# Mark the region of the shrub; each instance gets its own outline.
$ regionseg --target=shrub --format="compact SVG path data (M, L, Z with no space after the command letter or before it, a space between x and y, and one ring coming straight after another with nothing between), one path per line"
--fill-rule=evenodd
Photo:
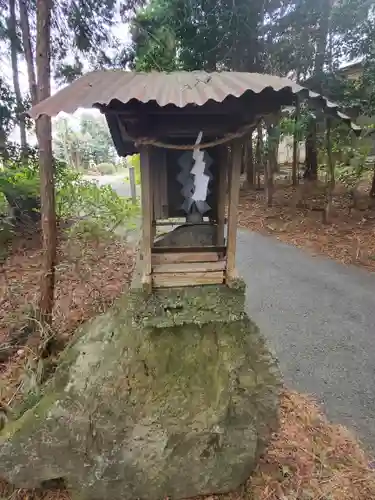
M77 223L73 226L72 231L77 233L100 238L106 236L113 236L115 229L119 226L125 226L129 227L132 222L133 217L138 213L140 207L132 204L131 199L124 198L118 195L109 185L103 186L99 186L95 183L90 181L85 181L79 173L68 171L60 179L56 186L56 202L57 216L61 219L75 219Z
M111 175L115 173L116 171L116 167L114 164L110 163L103 163L96 165L96 169L103 175Z
M135 154L129 157L128 156L128 160L129 166L134 168L135 172L135 181L137 185L141 185L140 162L140 156L139 154Z

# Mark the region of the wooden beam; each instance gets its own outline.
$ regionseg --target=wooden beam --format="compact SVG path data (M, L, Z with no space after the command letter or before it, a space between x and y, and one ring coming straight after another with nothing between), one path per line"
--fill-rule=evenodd
M213 245L215 246L203 246L193 247L189 246L177 247L170 247L166 246L154 247L152 249L152 253L156 254L173 253L181 253L212 252L226 252L226 246Z
M217 271L215 272L206 272L184 273L175 273L157 274L153 275L152 279L152 283L155 288L172 287L194 286L214 284L222 284L224 281L224 271Z
M152 202L153 198L152 193L150 162L150 146L141 146L140 151L141 188L142 200L142 249L143 271L143 280L144 287L149 293L151 290L151 279L152 265L151 258L152 236L153 205Z
M205 262L185 263L183 262L163 264L153 266L153 275L157 274L178 273L188 273L205 272L224 271L226 264L225 260L214 262Z
M219 245L224 245L225 241L224 233L225 223L225 214L227 194L227 183L228 161L228 150L227 146L222 146L219 148L218 161L218 173L218 180L217 203L218 204L217 211L217 239L216 243Z
M236 241L237 228L238 210L240 183L242 151L242 139L236 139L232 144L232 160L229 172L229 199L228 222L227 249L227 263L226 278L227 282L232 279L236 278L235 265Z
M184 220L178 222L174 222L169 220L157 220L153 223L158 227L165 226L169 227L170 226L185 226L183 227L192 226L210 226L214 225L209 221L197 222L187 222Z
M209 252L191 253L187 252L185 253L178 253L156 254L152 254L152 265L168 264L182 262L186 263L203 262L217 262L219 259L219 254L216 252Z

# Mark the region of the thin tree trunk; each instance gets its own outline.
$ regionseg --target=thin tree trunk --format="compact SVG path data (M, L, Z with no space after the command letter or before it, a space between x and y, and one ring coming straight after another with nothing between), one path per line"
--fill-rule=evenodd
M267 158L265 162L264 169L264 177L265 193L266 203L268 207L272 207L273 197L274 186L273 181L272 164L270 158Z
M252 134L251 134L245 147L246 147L246 173L247 187L252 188L254 185L254 164L253 151Z
M323 222L325 223L329 223L331 213L332 209L332 204L333 192L335 185L335 177L334 164L332 156L331 135L331 122L330 118L326 118L326 140L327 158L329 178L328 182L327 201L325 209L325 216Z
M297 97L295 113L294 127L293 140L293 152L292 175L292 183L295 187L298 183L298 176L299 154L299 132L298 128L299 124L300 104L298 97Z
M268 152L266 161L265 166L265 180L266 198L267 206L272 207L274 188L274 174L277 169L277 158L278 144L280 136L276 131L276 125L272 125L267 128L268 134Z
M34 106L38 101L38 96L35 72L35 66L32 45L31 41L30 26L27 6L28 4L27 0L19 0L20 21L22 36L22 40L27 69L29 85L29 89L31 97L32 103Z
M259 190L260 188L260 174L262 170L263 156L263 149L264 151L263 142L263 128L261 123L260 121L257 125L257 135L256 152L255 157L256 155L256 160L257 182L257 186Z
M371 198L375 198L375 166L374 164L373 175L372 183L371 187L370 192L369 194Z
M55 271L56 259L56 224L55 201L54 174L52 147L51 118L43 114L37 121L37 132L39 149L41 200L41 208L44 254L40 294L39 313L41 322L45 324L51 324L54 299ZM36 61L38 89L37 97L39 102L50 96L50 41L52 0L37 0L37 32Z
M9 22L10 44L11 53L12 75L17 108L17 118L20 130L20 141L23 154L26 154L27 150L26 123L22 108L22 98L19 81L18 58L18 45L17 28L15 4L15 0L9 0Z
M324 65L326 60L326 53L330 22L331 8L331 4L332 0L320 0L319 30L317 35L317 39L316 52L314 64L314 75L319 76L323 73L324 69Z
M318 176L318 159L317 152L316 129L316 120L312 119L309 125L307 136L305 142L305 152L306 150L305 159L305 167L304 178L311 180L317 180Z

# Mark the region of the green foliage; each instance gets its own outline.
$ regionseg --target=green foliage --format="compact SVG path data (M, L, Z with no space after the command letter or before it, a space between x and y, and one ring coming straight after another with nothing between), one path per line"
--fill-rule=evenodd
M26 197L37 197L39 193L39 175L28 166L24 166L16 169L8 167L0 172L0 190L7 198Z
M135 46L136 60L136 67L145 70L154 69L168 71L175 69L196 70L234 69L252 71L261 68L260 39L264 25L265 16L272 16L282 4L282 0L272 0L266 3L262 0L230 2L225 0L221 2L214 0L192 0L188 2L181 0L151 0L146 6L138 10L132 24L132 38Z
M280 121L279 125L281 137L288 136L292 136L297 132L297 137L299 141L303 140L306 136L308 125L308 118L307 113L303 113L297 121L291 116L283 116Z
M87 113L81 115L77 124L71 119L64 118L58 119L55 125L55 131L53 144L56 157L69 165L69 167L81 171L88 170L93 164L112 163L115 158L115 151L108 127L102 115L97 116Z
M5 196L3 192L0 191L0 216L6 214L8 209L8 203Z
M84 180L81 175L76 172L70 171L66 171L57 184L56 189L56 200L57 216L61 219L65 219L69 220L74 219L77 221L73 226L71 230L74 234L84 235L96 238L113 236L115 229L120 226L129 226L134 218L138 213L139 207L132 204L130 199L124 198L120 196L109 186L98 186L96 183Z
M58 219L79 221L73 225L72 232L96 238L113 236L115 229L119 226L128 226L139 210L138 206L134 206L130 200L118 196L110 186L99 186L93 182L85 181L81 174L68 168L63 162L55 161L56 209ZM5 167L0 172L0 204L0 209L6 213L8 202L14 200L33 200L39 198L40 183L39 178L39 167L37 155L31 153L27 160L14 157L13 160L8 160ZM4 223L1 227L5 236Z
M16 101L15 96L9 86L4 79L0 76L0 151L5 146L7 139L13 128L16 122Z
M110 175L115 173L116 171L116 166L112 163L101 163L97 165L96 164L96 168L101 174L106 175Z
M116 63L116 53L121 50L124 44L113 32L113 27L117 24L119 3L114 0L104 0L99 2L91 0L59 0L54 3L53 16L52 42L53 46L52 55L54 61L55 77L61 84L73 79L82 74L83 67L88 65L92 69L111 67ZM72 64L72 54L75 58ZM124 62L129 62L127 58Z
M151 2L143 11L139 12L135 23L132 30L133 37L137 39L137 51L135 64L138 71L149 71L153 70L162 71L172 71L178 69L176 36L173 29L166 24L164 24L159 16L164 14L163 10L155 2Z
M349 135L340 134L340 129L338 126L333 136L333 145L332 150L337 159L336 164L336 176L339 181L349 188L353 189L366 173L368 174L372 168L368 161L369 156L372 148L372 142L368 134L369 129L363 131L359 139Z
M0 192L2 195L12 207L18 207L22 210L28 209L26 207L34 205L35 209L35 203L28 203L28 200L35 200L39 198L39 167L37 154L35 150L29 150L27 158L23 157L19 147L8 145L7 150L7 159L3 161L3 166L0 170Z
M287 75L292 72L302 82L316 73L321 76L323 68L336 69L343 58L357 57L369 52L370 26L373 18L370 14L373 2L365 2L361 0L346 0L339 2L300 0L267 0L240 1L192 0L186 3L182 0L151 0L147 3L129 0L132 9L137 6L136 15L132 17L132 36L137 68L148 71L152 69L170 71L174 69L199 70L229 69L247 71L259 71Z
M135 181L137 185L140 185L141 183L140 163L140 156L139 154L135 154L133 155L128 157L128 161L130 166L134 168L135 176Z

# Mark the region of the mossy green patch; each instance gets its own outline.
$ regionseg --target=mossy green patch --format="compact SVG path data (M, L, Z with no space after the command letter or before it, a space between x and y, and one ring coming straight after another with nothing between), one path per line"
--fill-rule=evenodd
M223 286L211 286L159 291L145 298L136 288L118 301L110 311L83 326L62 356L55 374L42 389L41 399L18 419L4 429L0 446L0 475L17 485L33 487L53 478L63 478L77 496L93 500L108 498L112 500L157 499L164 497L180 498L227 491L239 485L256 465L258 458L277 426L277 409L280 384L277 368L256 325L246 316L243 309L244 295L241 289L233 290Z

